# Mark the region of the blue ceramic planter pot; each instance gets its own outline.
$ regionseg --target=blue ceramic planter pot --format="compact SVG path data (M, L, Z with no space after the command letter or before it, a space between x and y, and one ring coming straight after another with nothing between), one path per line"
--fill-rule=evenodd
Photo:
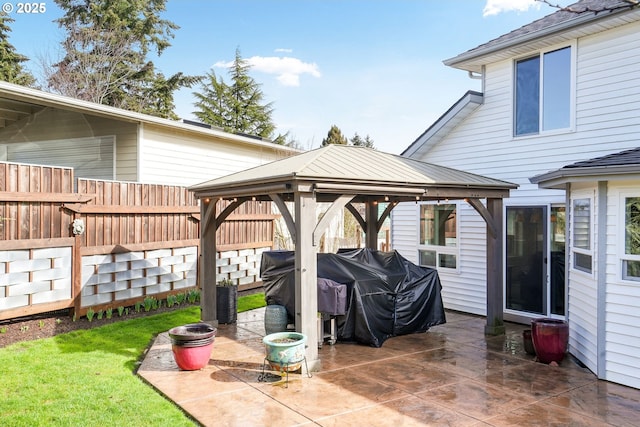
M305 357L305 346L307 339L304 334L296 332L280 332L267 335L262 339L266 347L266 359L273 368L282 371L295 371L301 368L302 362Z

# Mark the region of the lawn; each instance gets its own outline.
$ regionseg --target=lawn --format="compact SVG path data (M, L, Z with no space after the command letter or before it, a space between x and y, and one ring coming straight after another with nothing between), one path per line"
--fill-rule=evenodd
M154 336L175 326L199 321L200 307L193 306L146 317L120 321L92 329L75 331L49 338L19 343L0 349L0 424L6 426L52 426L119 425L152 426L164 425L177 426L192 426L196 424L170 401L166 399L135 375L135 370L142 355ZM239 297L238 312L264 306L264 293Z

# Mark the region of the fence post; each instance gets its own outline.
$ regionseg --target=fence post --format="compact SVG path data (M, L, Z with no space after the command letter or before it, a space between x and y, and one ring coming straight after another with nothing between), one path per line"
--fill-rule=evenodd
M72 250L72 287L73 311L72 316L77 319L81 314L81 308L82 262L82 256L81 252L84 229L82 233L77 233L72 227L71 232L74 237L74 244ZM80 214L74 211L72 224L75 224L75 221L82 219Z

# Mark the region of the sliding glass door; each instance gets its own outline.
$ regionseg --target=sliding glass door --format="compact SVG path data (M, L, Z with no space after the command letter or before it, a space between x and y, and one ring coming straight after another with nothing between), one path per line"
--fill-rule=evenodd
M564 207L532 206L509 206L506 210L506 255L505 308L510 311L521 313L524 317L538 317L554 315L565 316L564 263Z

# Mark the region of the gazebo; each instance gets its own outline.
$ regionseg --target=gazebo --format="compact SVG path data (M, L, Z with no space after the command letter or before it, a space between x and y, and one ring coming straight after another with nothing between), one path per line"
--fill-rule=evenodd
M202 289L202 321L217 324L216 301L216 230L229 214L247 200L273 201L280 211L295 244L295 280L296 310L294 314L296 330L306 335L309 343L317 343L317 246L332 218L344 208L351 212L365 232L365 243L368 248L377 249L377 235L384 221L398 203L431 200L465 200L482 216L487 226L487 315L485 334L504 334L503 313L503 289L502 266L503 259L502 230L503 200L517 185L507 182L357 146L331 145L189 187L201 201L201 260L198 279ZM306 356L311 370L318 361L318 346L308 345ZM316 219L316 203L330 203L330 207L321 218ZM216 202L219 198L230 202L224 210L216 213ZM353 204L366 205L364 219ZM387 202L387 208L379 214L377 206ZM290 211L286 202L293 202L293 212Z

